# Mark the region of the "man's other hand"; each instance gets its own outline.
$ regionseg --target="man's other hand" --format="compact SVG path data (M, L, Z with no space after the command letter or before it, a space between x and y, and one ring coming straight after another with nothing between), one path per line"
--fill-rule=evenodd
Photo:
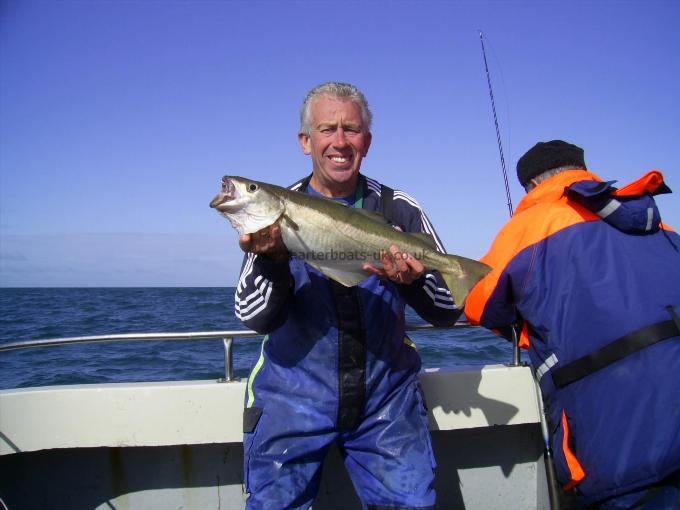
M396 245L392 245L388 251L384 252L381 257L383 268L379 269L369 264L364 264L363 269L382 278L386 278L399 284L407 285L420 278L425 271L425 266L417 259L411 255L406 253L402 253Z

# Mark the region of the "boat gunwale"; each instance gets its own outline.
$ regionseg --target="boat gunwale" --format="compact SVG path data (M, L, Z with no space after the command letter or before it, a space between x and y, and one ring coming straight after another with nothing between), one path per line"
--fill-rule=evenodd
M192 340L228 339L260 337L265 335L252 330L239 330L196 331L184 332L126 333L106 335L97 335L70 337L62 337L19 341L0 344L0 353L22 349L50 347L65 345L127 341ZM467 321L459 321L451 326L435 326L428 324L416 324L410 323L406 324L406 331L455 329L464 328L479 328Z

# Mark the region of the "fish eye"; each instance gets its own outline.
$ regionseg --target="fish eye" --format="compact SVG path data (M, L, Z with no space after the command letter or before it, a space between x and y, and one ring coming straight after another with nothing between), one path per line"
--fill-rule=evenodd
M257 191L258 187L257 184L251 183L248 186L248 190L249 192L253 192Z

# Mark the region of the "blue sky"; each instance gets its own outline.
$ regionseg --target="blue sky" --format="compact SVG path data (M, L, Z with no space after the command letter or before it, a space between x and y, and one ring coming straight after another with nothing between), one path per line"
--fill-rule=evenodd
M585 147L587 165L604 178L629 182L653 167L663 170L670 187L680 191L680 58L680 1L489 1L485 2L341 1L61 1L3 0L0 4L0 286L233 286L242 262L235 231L208 206L224 173L285 185L310 172L311 163L297 146L298 110L306 91L326 80L350 81L364 90L374 114L373 144L361 170L415 196L423 205L450 252L477 258L484 254L508 214L477 28L484 31L514 205L523 197L514 172L517 159L537 141L561 138ZM658 198L664 221L680 229L680 202L675 194Z

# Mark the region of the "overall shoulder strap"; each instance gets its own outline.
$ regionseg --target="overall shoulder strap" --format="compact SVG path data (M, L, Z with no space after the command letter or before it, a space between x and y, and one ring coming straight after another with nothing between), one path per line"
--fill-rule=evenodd
M309 174L309 175L297 181L288 187L288 189L294 189L298 191L305 192L306 194L306 191L313 174Z
M394 191L393 189L381 183L381 190L382 214L389 223L393 223L393 213Z

